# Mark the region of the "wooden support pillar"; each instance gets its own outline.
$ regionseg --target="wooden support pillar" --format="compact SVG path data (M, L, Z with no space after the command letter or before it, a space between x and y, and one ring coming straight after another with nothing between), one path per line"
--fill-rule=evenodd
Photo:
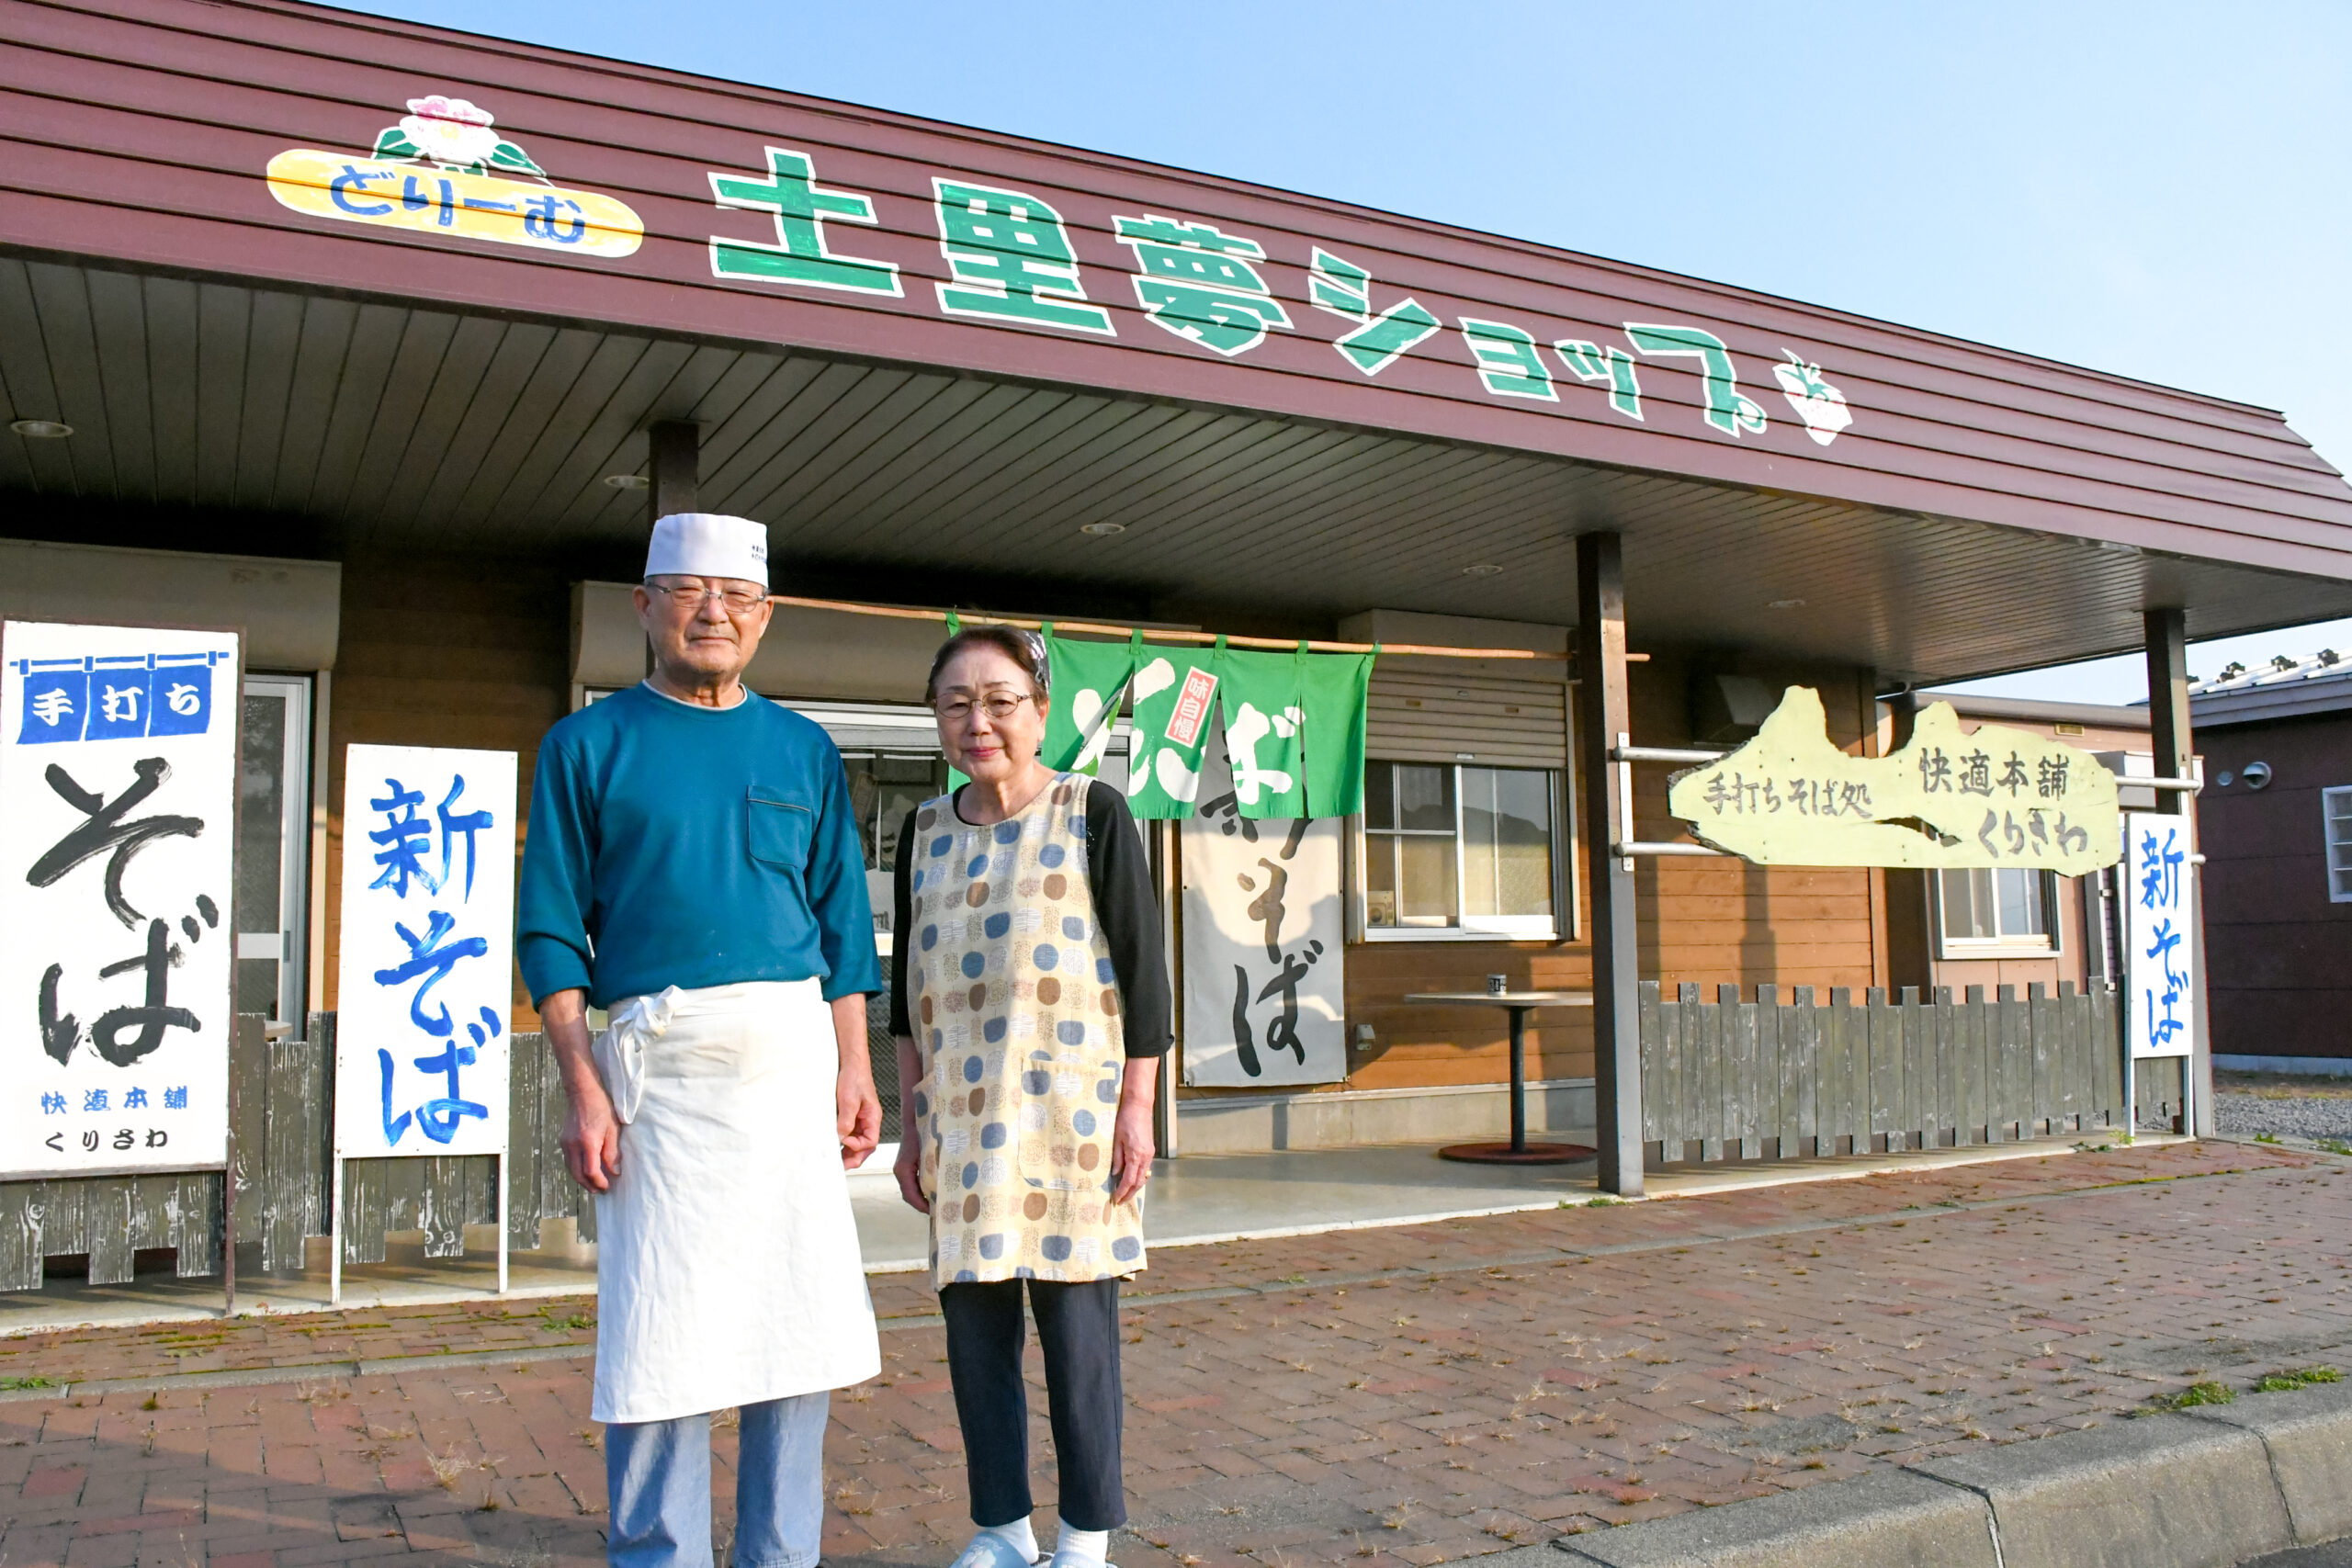
M1601 1190L1623 1196L1639 1195L1644 1184L1634 880L1628 861L1611 852L1632 811L1610 753L1631 740L1621 541L1615 533L1588 533L1577 537L1577 742L1585 777L1582 799L1590 904L1599 1179Z
M649 431L649 525L664 515L698 511L698 427L691 423L668 422L654 424Z
M2192 777L2194 761L2186 648L2185 611L2175 607L2144 611L2143 621L2154 768L2158 776ZM2216 1131L2212 1097L2211 1043L2205 975L2207 953L2202 908L2202 867L2191 877L2191 917L2199 961L2192 1004L2196 1025L2192 1055L2187 1064L2193 1133L2209 1137ZM2154 810L2189 817L2189 837L2193 847L2199 840L2194 821L2196 796L2187 792L2157 792Z

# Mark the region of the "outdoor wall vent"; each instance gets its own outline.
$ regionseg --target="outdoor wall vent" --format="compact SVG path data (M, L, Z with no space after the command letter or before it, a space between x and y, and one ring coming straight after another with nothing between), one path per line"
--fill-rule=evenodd
M2256 761L2246 764L2242 771L2243 781L2250 790L2260 790L2267 786L2273 776L2271 765L2262 761Z

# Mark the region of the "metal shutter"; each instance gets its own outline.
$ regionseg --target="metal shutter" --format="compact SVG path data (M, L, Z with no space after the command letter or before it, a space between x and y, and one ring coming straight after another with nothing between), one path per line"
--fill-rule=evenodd
M1397 761L1450 762L1464 761L1493 765L1564 768L1566 755L1566 703L1568 688L1562 683L1481 676L1468 677L1385 671L1376 669L1370 685L1366 750L1368 757Z

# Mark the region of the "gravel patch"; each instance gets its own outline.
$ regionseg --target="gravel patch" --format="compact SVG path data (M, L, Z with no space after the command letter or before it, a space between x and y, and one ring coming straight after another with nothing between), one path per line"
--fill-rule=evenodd
M2219 1131L2233 1135L2260 1135L2352 1142L2352 1096L2284 1097L2217 1091L2215 1098Z

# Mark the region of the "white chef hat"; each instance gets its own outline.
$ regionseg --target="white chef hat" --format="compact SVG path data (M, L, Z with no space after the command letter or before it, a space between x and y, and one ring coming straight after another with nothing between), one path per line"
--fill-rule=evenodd
M644 576L680 575L747 580L769 586L766 526L745 518L723 514L684 513L663 516L655 523L649 547Z

